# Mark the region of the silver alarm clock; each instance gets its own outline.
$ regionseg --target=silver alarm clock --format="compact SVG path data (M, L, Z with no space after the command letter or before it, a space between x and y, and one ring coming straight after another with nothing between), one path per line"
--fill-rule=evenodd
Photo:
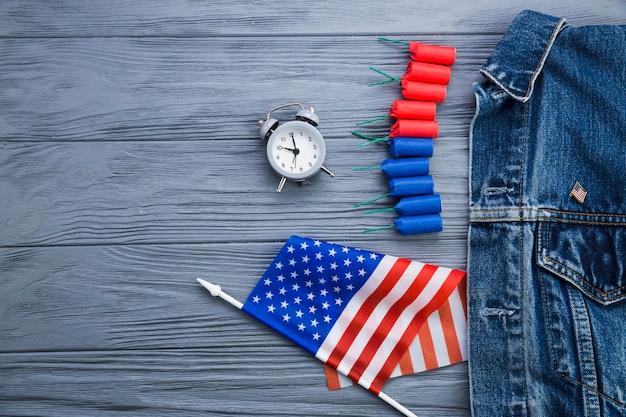
M303 185L309 184L312 177L323 171L332 177L334 174L323 166L326 155L326 146L324 138L316 127L319 123L319 118L314 112L313 106L306 109L299 103L288 103L275 107L269 111L265 120L259 121L261 139L266 140L266 152L269 163L272 168L281 178L276 192L280 192L288 179ZM296 113L295 120L281 123L276 119L271 118L271 113L279 109L292 106L296 106L301 109Z

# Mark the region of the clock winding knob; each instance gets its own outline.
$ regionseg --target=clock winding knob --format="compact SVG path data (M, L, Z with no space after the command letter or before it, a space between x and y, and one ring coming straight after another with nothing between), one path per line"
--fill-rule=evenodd
M319 123L319 117L314 113L314 109L312 106L307 109L303 109L297 112L296 115L296 119L310 124L316 127Z
M271 118L264 120L259 120L258 123L261 128L260 131L260 139L267 141L268 139L278 126L280 121Z

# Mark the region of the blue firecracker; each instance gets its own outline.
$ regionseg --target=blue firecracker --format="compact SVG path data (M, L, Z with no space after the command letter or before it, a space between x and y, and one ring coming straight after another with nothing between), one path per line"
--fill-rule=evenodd
M432 176L428 175L424 175L422 176L391 178L388 182L390 191L386 196L395 197L403 197L421 195L432 194L434 191L434 182Z
M388 178L407 177L427 175L429 171L429 162L427 157L412 157L410 158L402 158L398 159L392 158L388 158L381 163L381 169Z
M423 138L396 137L387 141L389 154L394 157L432 157L434 150L434 143L433 139Z
M397 218L394 222L395 228L401 235L410 235L426 233L440 232L443 228L442 219L441 215L437 213L438 214L430 214L410 216L405 216Z

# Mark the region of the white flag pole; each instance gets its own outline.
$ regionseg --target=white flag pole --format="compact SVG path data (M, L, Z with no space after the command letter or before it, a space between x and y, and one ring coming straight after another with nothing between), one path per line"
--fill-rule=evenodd
M417 417L417 416L405 407L384 393L385 392L380 391L378 395L378 397L407 417Z
M222 291L220 286L206 281L197 277L197 281L211 293L211 295L221 298L237 308L242 310L243 304L235 299L231 296Z
M226 293L222 291L220 286L206 281L200 278L196 280L214 296L221 298L238 309L242 309L243 304ZM416 415L393 399L381 391L378 393L378 397L407 417L417 417Z

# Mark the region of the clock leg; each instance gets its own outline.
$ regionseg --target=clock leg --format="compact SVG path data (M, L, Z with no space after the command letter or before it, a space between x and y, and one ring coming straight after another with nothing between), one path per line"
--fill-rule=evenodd
M281 192L285 184L287 179L286 177L282 177L280 181L277 189L276 192Z
M321 166L320 169L329 175L329 176L334 177L335 175L335 174L323 166Z

